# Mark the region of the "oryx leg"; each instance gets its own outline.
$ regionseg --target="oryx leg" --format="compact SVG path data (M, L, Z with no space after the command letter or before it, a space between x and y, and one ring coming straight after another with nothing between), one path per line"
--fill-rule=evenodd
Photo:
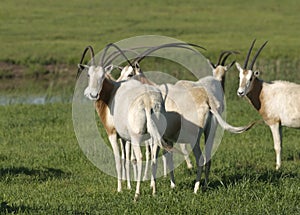
M202 152L200 148L200 139L201 135L199 134L197 138L197 140L193 147L193 152L195 157L197 168L197 173L196 180L194 188L194 193L196 194L198 190L200 185L200 181L203 168L204 162L203 155L202 157Z
M209 179L209 175L211 166L211 154L214 142L216 132L217 128L217 123L215 117L212 116L209 121L210 122L206 127L204 131L205 139L205 187L207 187Z
M192 163L190 159L189 154L186 147L188 146L185 144L179 144L180 147L182 152L184 155L184 156L187 166L188 169L192 169L193 165L192 167Z
M274 143L274 147L276 155L276 170L278 170L280 168L281 164L281 153L282 135L282 128L280 124L281 123L275 123L277 124L270 125L270 127L272 134Z
M163 168L163 174L165 178L167 175L167 159L165 155L162 156Z
M134 180L137 181L137 163L133 148L132 146L131 148L131 158L130 158L133 169L133 172Z
M126 141L125 147L126 157L125 156L126 160L124 161L126 161L125 165L126 169L126 174L127 184L127 188L130 189L131 189L130 176L130 159L131 149L131 145L129 141Z
M136 159L137 165L137 178L136 191L134 199L136 201L138 199L140 192L141 175L142 173L142 154L140 146L140 141L135 141L137 140L132 139L132 145Z
M165 158L166 156L166 162L168 166L170 172L170 176L171 188L175 188L175 184L174 169L173 154L172 152L167 152L165 149L164 152L163 151Z
M117 141L117 135L118 134L114 133L108 136L108 137L112 147L114 155L116 168L117 174L118 184L117 191L121 193L122 187L121 183L122 181L121 165L120 152L119 147Z
M150 140L146 140L145 143L145 168L144 172L143 181L147 180L148 178L149 163L150 157L150 149L151 151L150 147L151 141L152 143L151 138Z
M126 164L126 160L125 156L126 158L125 152L126 154L125 147L126 141L124 141L124 140L120 138L119 141L120 141L121 157L121 168L122 176L122 180L126 180L126 173L125 168L126 170L125 166Z
M152 148L151 155L152 159L151 160L152 171L150 187L152 187L152 194L155 195L156 191L156 181L157 165L157 160L160 148L159 148L157 143L154 143Z

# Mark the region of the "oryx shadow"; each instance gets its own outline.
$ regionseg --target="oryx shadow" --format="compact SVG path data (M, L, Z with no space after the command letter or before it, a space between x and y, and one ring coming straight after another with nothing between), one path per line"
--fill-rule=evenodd
M50 167L43 167L39 169L35 169L22 166L19 167L1 168L0 169L0 180L1 180L9 176L15 176L22 175L33 176L36 180L45 181L52 178L66 178L70 176L70 173L67 173L63 171L60 169L58 169Z
M295 172L290 172L292 171L286 172L287 171L264 169L266 170L261 170L257 171L253 170L251 172L239 173L235 173L228 175L223 174L218 180L214 179L214 180L209 182L208 189L217 189L220 187L224 187L229 188L227 187L237 185L243 183L246 181L250 183L261 182L262 182L276 186L279 186L283 178L297 178L300 176Z

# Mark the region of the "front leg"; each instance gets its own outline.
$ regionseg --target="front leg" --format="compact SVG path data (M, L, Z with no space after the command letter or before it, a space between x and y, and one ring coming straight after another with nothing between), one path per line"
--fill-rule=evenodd
M276 155L276 170L278 170L281 166L281 153L282 135L282 128L280 124L281 123L275 123L277 124L270 125L270 127L272 134L274 143L274 147Z
M115 133L111 134L108 137L112 147L114 155L116 168L117 173L118 185L117 191L120 192L121 192L122 188L122 184L121 186L122 180L122 172L121 165L120 152L119 147L117 141L117 134Z

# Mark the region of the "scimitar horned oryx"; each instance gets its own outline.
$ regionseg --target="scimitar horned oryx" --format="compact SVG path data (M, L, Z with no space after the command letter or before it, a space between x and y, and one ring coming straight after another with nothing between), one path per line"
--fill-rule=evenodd
M163 125L165 125L164 120L165 110L162 96L159 90L153 86L141 84L139 81L133 80L118 82L111 80L106 74L106 69L103 65L104 57L107 50L112 45L110 44L105 49L99 65L95 65L93 48L89 45L88 48L92 54L92 66L80 64L79 66L81 70L86 69L89 77L88 85L84 91L84 95L91 100L95 102L95 108L105 128L114 152L118 177L118 191L121 191L121 177L119 151L117 141L118 136L131 142L137 161L138 178L136 187L135 200L137 199L140 193L140 187L142 167L142 155L140 145L147 138L151 137L154 142L153 153L155 153L158 146L165 148L169 147L161 138L164 129ZM153 162L153 170L155 170L155 159ZM152 175L155 179L155 172L153 171ZM153 187L153 193L155 193L155 184Z
M225 84L226 72L234 65L235 61L232 61L230 64L226 65L225 64L228 57L233 54L239 53L235 51L223 51L220 55L218 60L216 64L212 63L209 59L208 61L211 66L212 72L212 76L208 76L201 78L197 81L190 81L182 80L177 82L176 85L183 86L187 88L198 87L204 87L206 91L212 95L216 100L218 105L217 108L219 114L221 115L223 113L225 106L224 108L225 103L224 98ZM205 145L205 158L202 159L205 160L205 185L209 184L208 183L211 164L211 155L217 129L218 123L215 116L211 113L209 113L206 122L204 129Z
M255 54L249 68L247 67L251 52L256 40L254 40L251 45L245 60L243 68L238 62L236 66L239 71L239 87L236 94L240 97L246 97L252 105L259 113L262 117L264 121L270 128L272 133L276 155L276 169L279 169L281 165L281 156L282 134L282 126L285 126L293 128L300 128L300 86L299 84L278 80L279 81L266 82L258 78L259 76L259 71L254 71L253 67L258 56L267 43L267 40Z
M121 75L123 79L125 79L133 74L133 78L140 81L145 84L149 84L155 86L160 89L165 99L165 103L167 122L167 127L163 137L167 140L182 143L191 143L196 160L197 168L197 175L194 190L195 194L198 190L204 161L200 159L202 153L200 148L199 141L207 120L209 113L211 113L215 116L217 121L224 129L233 133L240 133L245 131L252 127L254 123L249 124L248 126L240 127L233 127L224 121L218 111L219 105L217 99L202 86L197 86L189 88L183 86L168 84L164 84L159 86L146 78L139 66L140 60L144 59L145 55L151 53L152 50L158 50L160 47L155 47L149 50L137 57L135 61L131 63L134 67L129 66L124 67ZM193 114L190 112L196 112Z

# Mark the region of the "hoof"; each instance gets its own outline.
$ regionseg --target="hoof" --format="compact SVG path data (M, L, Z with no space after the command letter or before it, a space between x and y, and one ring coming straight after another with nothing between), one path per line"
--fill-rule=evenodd
M170 185L171 189L174 189L176 187L175 183L171 182L171 187Z
M191 164L187 164L187 168L190 169L194 168L193 167L193 165Z
M199 181L195 183L194 189L194 193L197 194L198 190L199 190L200 182Z
M139 193L136 193L134 198L134 202L137 202L139 198Z

